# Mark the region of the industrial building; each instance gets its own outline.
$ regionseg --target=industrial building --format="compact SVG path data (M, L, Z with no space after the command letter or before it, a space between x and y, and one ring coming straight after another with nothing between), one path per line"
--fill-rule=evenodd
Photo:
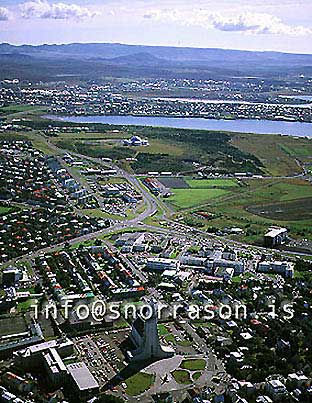
M286 241L287 237L287 229L285 228L280 228L276 227L274 228L270 228L270 229L264 236L264 245L267 247L274 247L280 245Z

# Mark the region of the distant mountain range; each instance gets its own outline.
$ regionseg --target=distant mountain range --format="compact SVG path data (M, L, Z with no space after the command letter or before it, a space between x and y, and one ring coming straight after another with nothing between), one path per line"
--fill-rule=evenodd
M105 76L128 77L162 77L166 78L175 77L198 78L224 78L232 76L239 76L254 75L266 77L275 77L304 74L312 74L312 55L304 54L292 54L277 52L257 52L221 49L131 45L102 43L91 43L83 44L77 43L62 45L42 45L38 46L24 45L18 46L2 43L0 47L0 78L12 78L19 74L19 78L26 79L54 79L63 75L70 75L85 79L97 79Z

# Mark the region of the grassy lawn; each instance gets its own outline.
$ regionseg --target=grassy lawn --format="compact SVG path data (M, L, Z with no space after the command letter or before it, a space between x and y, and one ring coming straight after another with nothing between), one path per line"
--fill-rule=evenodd
M150 145L147 147L136 147L137 151L147 152L150 154L168 154L176 156L180 156L184 154L186 152L187 148L169 141L166 141L158 139L152 139L148 141Z
M17 307L17 311L20 313L23 313L31 309L33 310L35 309L30 307L33 305L36 305L38 303L37 299L29 299L26 301L18 303Z
M11 114L15 113L26 112L34 110L45 110L43 109L45 108L32 105L22 104L20 105L12 105L0 108L0 114Z
M211 188L213 189L173 189L174 195L170 197L170 203L179 209L191 208L206 203L210 200L226 195L229 191L222 189L217 189Z
M305 146L298 146L292 145L294 146L288 146L281 144L280 146L282 150L292 157L299 157L297 156L304 157L309 157L311 154L311 148L309 148Z
M190 187L190 188L195 189L199 189L216 188L214 187L221 188L231 187L235 187L239 186L237 180L233 179L185 179L185 180Z
M142 393L151 387L155 379L153 375L139 372L126 380L125 382L127 386L126 393L130 396L136 396Z
M205 369L206 365L206 363L205 359L186 359L188 360L184 360L181 364L181 368L193 371L200 371Z
M166 334L168 335L164 335L166 336L164 337L167 342L170 343L174 344L176 343L174 335L170 334Z
M3 215L5 215L12 212L13 210L14 212L14 208L5 206L1 206L0 204L0 216Z
M163 336L168 334L169 332L166 327L162 324L159 324L157 325L159 336Z
M191 380L189 372L185 370L178 370L180 369L173 371L172 374L176 382L180 384L190 384L191 382Z
M261 134L238 134L233 136L232 141L234 145L243 151L248 152L258 157L265 167L266 172L273 175L287 175L301 172L295 160L296 158L303 162L307 162L310 155L312 155L312 144L310 140L303 138L298 139L290 136L281 136L266 134L265 135Z
M202 373L202 372L199 371L192 374L192 379L195 381L199 379L201 377Z
M294 200L302 198L312 197L312 185L306 182L307 183L301 183L297 182L299 183L282 183L276 186L276 189L282 193L280 200L285 201Z
M243 229L245 233L241 235L233 235L237 240L254 244L261 244L264 232L272 225L278 225L287 227L293 237L302 237L303 233L307 239L312 239L312 215L310 206L312 205L312 185L306 181L299 179L246 179L242 181L242 187L236 188L232 188L226 196L222 198L210 199L209 205L200 207L202 211L208 213L212 216L208 219L200 221L203 229L207 228L222 229L225 227L239 227ZM186 213L186 220L194 220L193 211ZM194 189L184 189L186 192ZM213 189L226 191L225 189Z
M129 138L130 134L126 132L121 130L117 132L118 133L108 130L104 132L87 132L83 131L75 132L74 131L69 133L65 132L62 132L58 133L58 137L55 139L52 140L54 141L66 139L79 140L83 140L94 141L92 140L120 139Z
M161 338L163 336L165 340L169 343L170 342L174 344L175 344L175 339L174 335L169 332L165 325L161 324L158 324L158 333Z

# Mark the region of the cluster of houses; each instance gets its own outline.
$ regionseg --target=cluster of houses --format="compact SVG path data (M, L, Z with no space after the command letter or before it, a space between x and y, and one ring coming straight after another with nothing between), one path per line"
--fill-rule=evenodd
M33 251L64 242L68 241L73 238L93 232L100 228L98 221L94 219L78 215L61 207L57 207L52 209L47 209L39 208L30 210L28 209L16 211L8 214L0 216L0 261L5 262L15 257L28 254Z
M62 88L38 88L37 84L24 86L18 83L7 83L0 88L0 104L4 105L15 104L23 104L49 106L49 113L62 114L85 115L111 115L172 116L200 116L214 118L221 118L229 115L235 118L256 118L310 121L309 108L304 108L279 102L266 104L257 102L243 102L237 94L237 82L207 80L206 84L201 80L152 80L148 82L144 80L134 80L129 82L107 82L103 85L91 84L87 86L71 85L66 85ZM190 90L211 92L224 101L228 96L231 101L210 102L206 99L201 100L195 99L149 97L148 102L143 98L128 96L129 92L134 93L138 91L164 90L169 91L179 85ZM259 87L266 88L266 93L273 88L262 82L257 82L253 88L248 85L248 97L252 100L258 100ZM276 88L288 89L281 85L277 85ZM235 96L239 98L232 102ZM245 95L247 90L244 86Z
M94 295L87 281L78 269L84 270L83 269L79 260L77 258L73 262L74 257L70 254L64 251L59 253L55 253L50 256L42 256L38 258L38 267L41 272L44 279L56 301L61 304L67 299L76 300L88 298L93 298ZM69 277L68 285L64 280L65 276Z
M244 118L282 120L310 121L309 108L303 108L299 106L289 105L285 103L248 103L238 100L235 102L209 102L209 100L199 100L172 98L149 98L147 103L146 98L135 98L117 94L110 94L96 91L96 101L91 89L87 91L81 88L79 92L75 91L69 95L65 95L60 91L48 96L41 100L40 104L49 105L51 113L59 114L88 115L124 115L147 116L196 117L200 116L208 118L222 118L230 116L237 119Z
M113 300L122 300L126 298L136 297L140 297L145 294L145 287L140 283L132 269L121 257L117 257L116 254L106 247L101 246L97 247L90 247L88 251L84 253L84 260L90 273L92 276L100 294Z
M301 373L291 373L286 377L284 377L277 375L269 377L264 381L259 383L248 381L239 381L233 378L231 381L226 387L218 388L213 394L210 388L205 389L198 393L193 390L188 391L191 403L223 403L227 402L238 403L248 403L251 401L257 403L269 403L289 401L296 402L307 402L311 400L312 388L310 387L311 379Z
M48 206L53 206L65 204L65 198L63 194L59 192L56 186L53 182L53 176L45 162L45 158L38 150L34 149L28 141L0 141L0 194L2 199L12 200L16 202L26 202L33 205Z
M106 247L102 246L90 246L71 251L63 251L54 253L50 255L43 255L37 259L37 265L56 302L61 305L67 300L78 302L78 301L93 300L95 296L117 300L122 300L123 298L138 297L145 293L145 289L140 283L131 269L110 250Z

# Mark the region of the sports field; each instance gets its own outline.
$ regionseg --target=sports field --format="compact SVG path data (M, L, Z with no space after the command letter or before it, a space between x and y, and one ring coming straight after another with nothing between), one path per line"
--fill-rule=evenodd
M211 200L230 194L232 188L238 188L238 181L234 179L192 179L187 177L185 178L175 178L185 183L185 187L180 186L176 188L172 188L173 196L171 196L169 200L172 205L178 209L186 209L198 206L207 203Z
M186 183L188 184L190 188L196 189L217 188L221 188L235 187L239 186L237 180L233 179L185 179Z
M170 197L169 202L179 209L184 209L194 207L209 202L209 200L217 198L226 195L229 191L222 189L208 189L194 189L191 188L187 189L172 189L174 195Z

